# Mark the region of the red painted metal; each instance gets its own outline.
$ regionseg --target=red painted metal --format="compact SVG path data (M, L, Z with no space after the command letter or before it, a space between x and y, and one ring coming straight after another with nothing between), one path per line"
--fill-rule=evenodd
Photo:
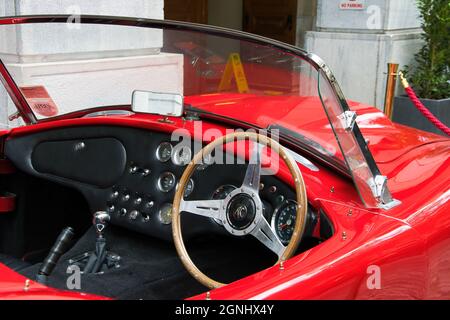
M315 172L299 164L307 187L308 199L315 210L322 210L331 220L334 230L333 237L313 248L285 262L283 270L275 266L210 292L211 299L450 299L449 275L450 271L450 176L450 139L410 128L393 123L375 108L349 101L350 108L358 113L358 123L365 138L369 140L369 147L382 173L389 178L389 187L395 199L401 200L401 205L387 211L377 209L369 210L365 209L351 181L327 167L317 164L319 171ZM320 142L336 143L323 114L312 113L313 109L295 108L300 102L298 97L260 97L253 95L223 95L187 96L186 102L198 108L241 120L262 127L274 123L290 125L289 129L311 137ZM58 128L95 125L123 126L170 133L177 129L185 129L187 133L195 134L195 122L171 117L172 123L162 123L159 116L137 114L132 116L87 118L66 118L0 132L0 136L6 135L10 138ZM0 264L0 298L13 299L96 299L100 297L56 290L31 282L29 288L24 287L26 279ZM372 266L379 269L382 289L370 288ZM209 129L215 129L225 135L226 125L203 121L202 133ZM292 185L293 181L286 167L281 165L278 177ZM220 108L222 102L234 103L236 108ZM311 98L307 104L313 105L320 102ZM192 299L205 299L204 293ZM10 23L24 22L19 17Z
M319 172L314 172L300 165L308 190L308 197L315 209L322 209L332 221L335 231L334 236L320 245L286 262L284 271L273 267L224 287L211 292L212 299L248 299L257 298L280 299L317 299L414 298L446 298L450 296L444 279L435 275L447 270L446 258L450 249L449 183L450 179L450 140L441 137L394 124L380 114L373 108L356 104L351 104L358 114L363 115L362 133L371 141L370 146L381 169L390 179L390 187L395 197L403 203L390 211L364 209L351 182L321 165ZM182 128L194 134L194 122L173 118L173 123L160 123L160 116L138 114L130 116L68 119L12 129L9 134L9 138L57 128L96 125L126 126L168 132ZM381 268L382 290L368 290L366 284L368 278L367 267L375 265ZM203 131L214 128L225 134L225 126L203 122ZM250 120L253 115L251 108L241 108L241 119ZM292 184L292 179L283 165L279 173L280 178ZM6 283L0 280L0 294ZM24 291L18 291L25 297ZM389 150L390 156L384 155ZM195 298L203 299L202 295Z
M54 299L63 300L111 300L107 298L89 294L58 290L50 288L35 282L13 271L0 263L0 299L5 300L50 300Z
M0 214L12 212L15 210L16 206L16 195L11 193L5 192L4 193L0 193Z

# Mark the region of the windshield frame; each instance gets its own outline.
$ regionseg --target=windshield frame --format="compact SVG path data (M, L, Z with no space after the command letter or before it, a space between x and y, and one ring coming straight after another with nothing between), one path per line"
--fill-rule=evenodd
M219 27L176 21L126 17L87 15L81 15L76 17L81 24L94 24L128 26L148 28L201 32L211 35L222 36L232 39L241 40L275 48L300 57L313 66L317 71L322 73L336 96L344 113L347 112L352 113L346 100L330 68L318 56L295 46L257 35L235 30ZM387 210L395 206L400 202L393 199L387 186L387 178L382 175L355 120L352 124L351 131L373 176L372 181L366 181L372 191L376 207ZM0 78L26 124L33 124L50 121L37 119L21 91L0 59ZM11 25L41 23L65 23L72 17L68 15L33 15L29 16L5 17L0 19L0 25ZM344 152L344 158L347 165L348 173L351 174L346 157ZM359 190L357 181L353 179L357 190ZM335 133L336 141L340 144L339 137ZM326 107L322 105L326 112Z

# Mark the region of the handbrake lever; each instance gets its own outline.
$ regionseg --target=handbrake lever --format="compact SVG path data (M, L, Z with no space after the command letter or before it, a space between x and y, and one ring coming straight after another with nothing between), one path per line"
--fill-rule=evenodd
M36 281L42 284L46 284L49 277L53 271L57 263L63 254L68 250L73 239L75 234L73 229L71 227L67 227L61 232L52 248L47 256L43 262L40 268L36 277Z

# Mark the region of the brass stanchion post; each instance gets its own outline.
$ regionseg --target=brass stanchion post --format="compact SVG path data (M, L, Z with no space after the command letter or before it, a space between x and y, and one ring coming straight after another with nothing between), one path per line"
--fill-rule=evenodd
M393 102L394 98L397 79L398 73L399 64L389 63L388 64L388 74L386 88L385 104L384 109L384 113L391 119L392 119L393 111Z

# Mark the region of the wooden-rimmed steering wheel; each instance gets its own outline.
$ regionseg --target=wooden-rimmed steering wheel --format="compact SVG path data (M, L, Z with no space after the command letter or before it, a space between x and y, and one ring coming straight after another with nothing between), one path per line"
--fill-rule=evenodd
M202 284L211 289L218 288L225 285L210 278L199 270L190 257L185 247L182 235L180 213L185 212L221 221L225 229L231 234L235 236L251 235L255 237L278 256L278 264L290 258L296 251L304 233L307 210L307 200L305 183L297 164L285 150L274 140L266 136L252 132L238 132L224 136L213 141L196 154L185 170L180 180L178 188L174 198L172 216L172 233L177 252L183 264L189 273ZM250 159L242 186L233 191L224 200L206 200L190 201L184 200L183 196L187 185L198 164L217 147L223 146L229 143L244 140L249 140L255 142L255 147ZM265 145L279 154L279 158L285 162L294 180L296 195L297 206L295 227L289 244L285 247L281 242L263 215L263 204L259 196L261 169L261 160L259 144Z

